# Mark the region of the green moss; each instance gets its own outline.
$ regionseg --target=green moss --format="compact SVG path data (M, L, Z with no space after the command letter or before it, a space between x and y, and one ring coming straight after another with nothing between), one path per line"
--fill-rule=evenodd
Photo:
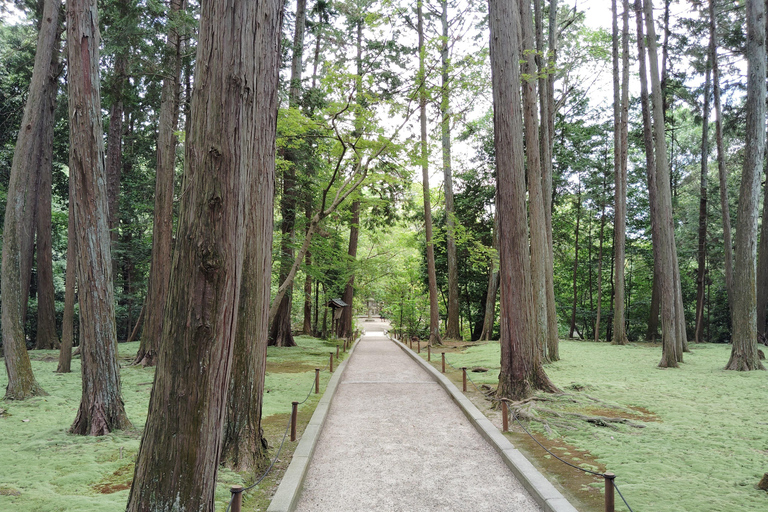
M634 510L720 512L729 510L768 511L768 494L754 487L768 468L768 438L765 427L768 423L768 375L764 372L729 372L722 370L729 358L730 346L711 344L694 345L679 369L658 369L661 348L640 344L622 347L596 343L565 341L560 344L561 361L546 366L547 373L560 389L580 398L591 397L606 403L605 408L595 402L595 410L574 405L546 403L546 407L594 415L619 407L621 415L646 426L641 429L619 425L616 430L594 426L582 421L572 421L573 430L553 428L553 436L570 446L587 451L600 464L617 475L617 484ZM454 366L484 366L495 370L481 374L469 373L473 381L495 386L498 376L499 344L492 342L445 355ZM531 426L540 438L546 435L540 425L532 422ZM461 373L452 371L454 380ZM617 510L626 510L622 504Z
M5 401L0 406L5 411L0 420L0 510L29 511L76 511L111 512L125 508L146 415L154 377L154 369L129 365L138 350L138 342L119 344L120 372L123 398L127 414L136 429L96 438L70 435L66 432L74 420L79 406L81 379L79 358L72 360L72 374L55 374L58 358L58 351L32 351L32 363L36 378L49 395L20 402ZM286 348L269 347L264 412L265 421L269 416L290 414L292 401L303 401L314 382L314 367L324 368L328 363L328 353L335 350L335 344L307 337L297 337L300 347ZM219 468L216 494L217 510L224 510L229 500L230 485L253 481L253 475L240 475L224 468ZM300 418L306 423L317 402L317 396L313 394L300 409ZM275 447L279 442L278 435L267 430L270 446ZM321 375L321 392L331 377L326 369ZM0 389L5 389L7 377L3 371L0 377Z

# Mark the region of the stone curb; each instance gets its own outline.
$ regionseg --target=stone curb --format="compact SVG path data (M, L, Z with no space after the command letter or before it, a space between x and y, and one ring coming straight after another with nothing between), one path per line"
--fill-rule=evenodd
M355 348L362 338L358 338L350 348L348 357L337 367L326 388L295 450L291 461L268 507L267 512L292 512L297 505L310 462L340 380L348 362L351 358Z
M459 407L476 429L499 454L505 463L534 499L545 512L579 512L525 457L485 416L450 380L419 355L402 343L390 338L391 341L397 345L426 370L445 390Z

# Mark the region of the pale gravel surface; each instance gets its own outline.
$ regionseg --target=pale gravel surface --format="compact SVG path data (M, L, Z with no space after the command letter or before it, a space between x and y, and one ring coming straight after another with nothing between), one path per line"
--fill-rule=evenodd
M495 452L478 433L441 387L424 371L383 334L385 323L363 323L367 331L348 362L310 465L297 510L302 511L473 511L540 512L539 508Z

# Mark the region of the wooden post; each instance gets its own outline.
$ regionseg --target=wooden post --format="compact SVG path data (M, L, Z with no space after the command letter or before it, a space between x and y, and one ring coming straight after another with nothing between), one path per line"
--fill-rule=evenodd
M409 346L412 351L413 348L413 338L411 337L409 341Z
M417 342L417 353L421 354L420 353L420 339L418 339Z
M336 349L336 360L340 359L339 358L339 354L340 348L339 344L337 344Z
M329 364L330 370L329 370L332 374L333 370L333 352L330 352L330 360Z
M509 430L508 427L508 406L506 400L502 400L502 423L503 427L501 431L506 432Z
M445 373L445 353L443 352L441 353L442 357L442 373Z
M315 394L319 394L320 373L320 369L316 367L315 372Z
M467 390L467 380L466 367L462 367L463 377L463 392L466 392Z
M242 504L242 498L243 486L239 485L232 485L230 491L232 496L231 501L231 506L230 508L231 512L241 512Z
M428 361L431 361L431 346L429 343L427 346L428 357Z
M296 440L297 419L298 409L298 402L293 400L292 405L291 430L291 440L292 442Z
M607 472L604 474L605 484L605 512L615 512L614 495L614 484L615 474L611 472Z

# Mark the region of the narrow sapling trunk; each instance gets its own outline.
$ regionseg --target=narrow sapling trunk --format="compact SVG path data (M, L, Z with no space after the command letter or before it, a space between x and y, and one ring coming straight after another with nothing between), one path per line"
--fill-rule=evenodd
M337 336L341 338L346 338L352 335L353 302L354 298L354 287L355 275L353 266L343 294L341 299L350 306L343 309L341 317L339 322ZM360 210L360 200L354 200L351 206L352 220L351 218L350 233L348 251L349 260L353 265L356 259L359 236Z
M747 48L746 53L748 64L745 151L737 215L736 248L734 265L733 326L732 353L726 369L744 371L765 369L758 356L757 343L756 302L756 256L760 179L765 150L766 43L765 0L746 0L747 20Z
M580 181L576 201L576 218L575 231L574 254L574 260L572 276L573 288L573 296L570 321L569 338L573 338L576 327L576 312L578 301L578 293L577 280L579 249L579 234L581 211L581 196Z
M714 41L710 38L709 53L705 74L704 101L702 120L701 160L698 235L697 260L697 291L694 340L697 344L703 342L704 314L706 275L707 271L706 266L707 211L708 162L709 152L708 135L710 104L711 58L714 47Z
M74 228L73 207L71 184L70 185L70 195L68 221L66 262L65 285L65 297L62 324L62 336L57 373L69 373L71 370L71 364L72 350L74 338L74 313L75 297L76 275L76 265L75 260L76 256Z

